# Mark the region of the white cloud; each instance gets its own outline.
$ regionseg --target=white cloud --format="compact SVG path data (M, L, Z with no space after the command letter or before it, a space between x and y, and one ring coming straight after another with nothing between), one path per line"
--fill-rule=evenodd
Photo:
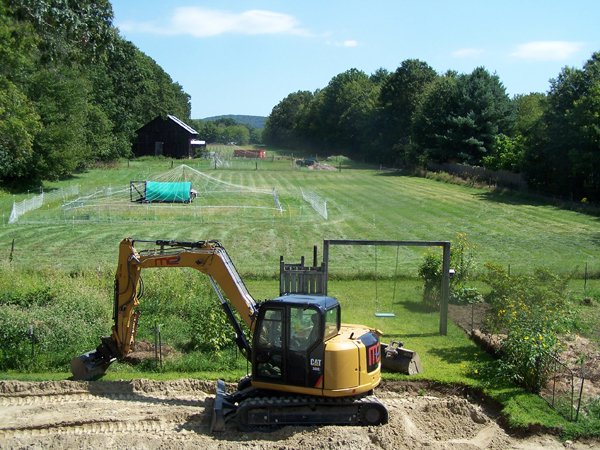
M351 39L347 39L349 40L339 41L327 41L327 45L329 45L335 47L355 48L359 46L359 45L358 41Z
M479 56L485 52L481 49L473 48L462 48L452 52L452 56L458 58L475 58Z
M228 34L258 35L265 34L285 34L309 36L309 32L299 26L298 21L292 16L286 14L264 10L250 10L239 13L198 7L181 7L176 9L166 25L159 25L155 23L125 22L117 24L122 31L167 35L188 35L200 38Z
M579 51L583 47L583 43L578 42L560 41L535 41L527 43L519 44L514 51L509 55L521 59L526 59L542 61L559 61L568 59L572 55Z

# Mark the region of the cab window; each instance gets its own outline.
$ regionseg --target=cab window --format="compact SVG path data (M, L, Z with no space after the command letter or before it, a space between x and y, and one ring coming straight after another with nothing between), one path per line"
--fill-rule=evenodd
M325 315L325 339L328 339L337 335L339 331L340 321L339 306L328 310Z
M277 348L281 348L283 340L282 337L282 311L279 309L275 310L266 310L259 332L258 341L261 346Z
M289 348L291 351L304 352L314 345L321 337L321 315L318 310L312 308L294 307L290 309L290 331Z

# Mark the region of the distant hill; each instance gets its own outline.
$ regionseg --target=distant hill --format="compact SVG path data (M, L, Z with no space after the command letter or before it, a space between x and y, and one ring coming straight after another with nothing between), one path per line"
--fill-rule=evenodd
M250 127L260 129L264 128L266 121L267 117L262 116L242 115L236 115L230 114L228 115L224 115L208 117L199 119L205 121L212 121L224 118L229 118L235 120L237 123L250 126Z

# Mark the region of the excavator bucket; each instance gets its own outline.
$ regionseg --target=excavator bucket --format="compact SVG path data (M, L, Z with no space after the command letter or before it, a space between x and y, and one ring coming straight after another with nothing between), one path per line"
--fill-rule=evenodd
M220 380L217 380L215 398L213 408L213 412L211 420L210 428L210 432L221 432L225 430L225 415L224 406L225 408L226 387L224 381Z
M417 353L414 351L404 348L402 342L393 341L389 345L381 342L382 360L382 366L385 370L411 375L422 373L423 371L420 359Z
M71 371L73 376L73 380L85 380L83 381L91 380L103 375L112 362L116 359L114 358L108 360L100 355L98 351L94 350L73 358L71 361Z

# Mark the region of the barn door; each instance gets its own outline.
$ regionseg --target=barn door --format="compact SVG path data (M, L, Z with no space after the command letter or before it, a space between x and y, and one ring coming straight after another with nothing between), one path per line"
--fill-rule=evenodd
M155 156L161 156L163 153L163 145L164 143L160 141L156 141L155 143L154 150Z

